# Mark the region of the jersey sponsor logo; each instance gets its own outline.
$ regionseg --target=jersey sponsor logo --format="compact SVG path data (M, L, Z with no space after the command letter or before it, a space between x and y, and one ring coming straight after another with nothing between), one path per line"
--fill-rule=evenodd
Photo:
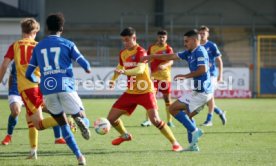
M43 72L44 76L48 75L57 74L62 73L60 74L65 74L66 73L66 69L58 69L56 70L52 70Z
M137 66L137 62L124 62L124 67L136 67Z

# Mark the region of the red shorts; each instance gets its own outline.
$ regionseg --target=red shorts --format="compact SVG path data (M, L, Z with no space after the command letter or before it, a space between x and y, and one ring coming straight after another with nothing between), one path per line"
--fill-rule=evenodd
M125 93L121 95L117 101L113 104L112 108L116 108L122 110L127 111L128 114L131 115L137 106L137 105L141 105L142 106L147 110L157 110L158 108L156 100L154 93L150 92L149 93L141 94L133 94Z
M40 106L42 106L43 102L43 96L38 86L34 88L28 89L21 92L21 94L20 94L26 108L27 112L28 115L30 116L37 111Z
M164 81L160 80L156 80L152 81L154 82L154 87L157 93L158 91L161 92L163 94L170 94L171 90L171 82L170 82L163 80Z

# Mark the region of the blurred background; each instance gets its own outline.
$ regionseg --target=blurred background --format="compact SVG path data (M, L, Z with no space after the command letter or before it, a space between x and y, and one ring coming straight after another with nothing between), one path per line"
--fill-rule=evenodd
M196 28L202 25L207 25L210 29L210 40L215 42L221 51L225 69L224 72L224 78L231 76L232 78L233 90L224 90L215 92L217 97L228 98L276 97L276 1L274 0L198 0L189 1L185 0L141 0L137 1L131 0L57 0L0 0L0 60L2 61L9 45L16 40L20 38L20 20L25 17L34 17L41 23L41 30L37 39L39 41L46 35L45 28L45 20L48 14L58 12L63 12L66 20L63 36L75 42L79 49L86 57L90 62L95 71L92 75L84 78L93 80L98 79L102 80L108 78L112 73L112 69L117 65L119 52L122 47L119 34L122 29L126 27L131 26L135 28L137 32L138 43L146 48L156 40L156 32L162 28L166 29L169 33L168 42L173 48L175 52L183 50L183 34L188 30ZM186 64L182 62L174 62L172 75L178 74L183 66L187 68ZM7 93L5 81L3 81L1 86L1 95L6 95ZM104 95L109 91L101 91L94 95ZM82 79L81 73L77 73L76 77ZM90 94L83 92L79 92L90 96L93 92ZM174 92L176 97L179 94Z

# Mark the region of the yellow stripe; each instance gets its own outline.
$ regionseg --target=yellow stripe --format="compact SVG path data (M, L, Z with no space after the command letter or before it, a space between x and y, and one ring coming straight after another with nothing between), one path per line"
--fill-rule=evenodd
M37 109L29 99L24 91L21 93L21 94L25 103L27 106L26 106L29 110L30 111L33 113L34 113L38 110Z

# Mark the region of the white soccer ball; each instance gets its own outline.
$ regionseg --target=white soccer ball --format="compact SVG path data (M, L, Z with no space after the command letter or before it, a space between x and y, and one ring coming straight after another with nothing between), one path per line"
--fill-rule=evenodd
M94 124L94 128L97 134L103 135L107 134L110 130L111 126L110 122L105 118L99 118L95 120Z

